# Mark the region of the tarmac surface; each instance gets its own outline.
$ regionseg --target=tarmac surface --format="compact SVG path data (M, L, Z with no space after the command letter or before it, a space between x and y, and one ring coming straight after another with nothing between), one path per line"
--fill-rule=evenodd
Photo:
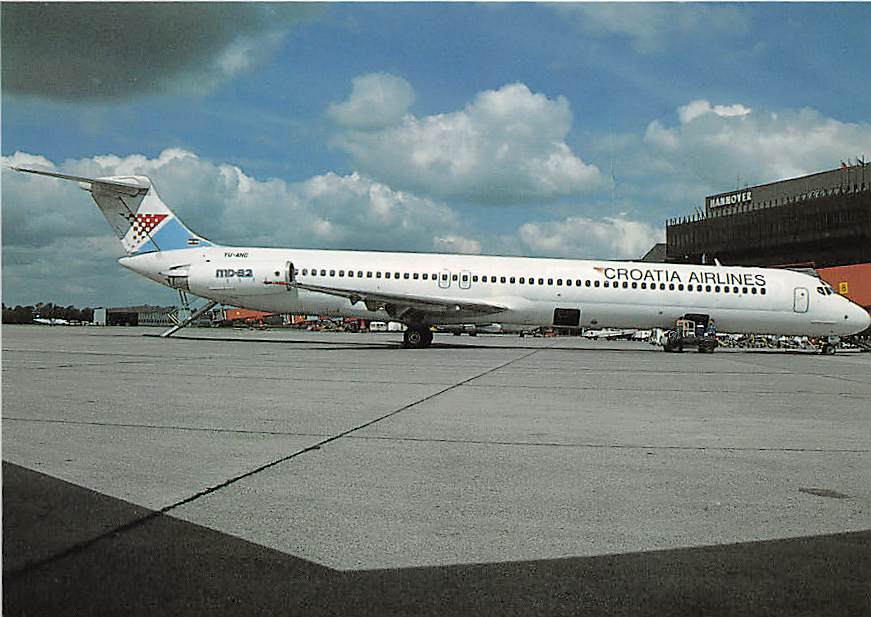
M713 354L669 354L643 343L484 336L474 338L437 335L431 350L401 350L400 335L191 329L170 340L144 336L150 329L3 326L3 615L200 614L584 614L835 615L871 614L871 354L845 353L830 357L801 353L719 350Z

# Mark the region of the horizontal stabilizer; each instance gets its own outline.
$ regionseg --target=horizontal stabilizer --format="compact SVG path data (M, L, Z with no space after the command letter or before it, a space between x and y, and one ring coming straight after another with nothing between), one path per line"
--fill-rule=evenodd
M40 175L90 184L90 185L97 184L104 188L133 196L141 195L147 192L151 185L140 180L134 177L124 178L122 179L117 177L109 178L90 178L52 172L9 166L10 169L21 172Z

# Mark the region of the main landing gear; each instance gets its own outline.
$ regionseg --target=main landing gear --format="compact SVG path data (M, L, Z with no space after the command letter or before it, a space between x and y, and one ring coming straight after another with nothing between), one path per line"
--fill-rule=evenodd
M433 333L427 326L417 323L408 324L408 326L404 333L403 347L415 349L430 347L433 337Z

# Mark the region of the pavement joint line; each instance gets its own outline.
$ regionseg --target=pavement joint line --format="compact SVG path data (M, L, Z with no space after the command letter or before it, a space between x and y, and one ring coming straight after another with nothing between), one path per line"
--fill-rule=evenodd
M297 437L330 437L329 433L313 433L286 431L277 431L246 429L235 429L212 427L198 427L192 426L105 422L43 418L33 418L11 417L4 416L2 421L13 422L57 424L80 426L88 426L114 428L128 428L183 431L240 434L267 435Z
M722 394L751 394L770 395L797 394L827 396L847 396L853 398L867 398L861 394L804 390L781 391L777 390L737 390L694 388L691 392ZM383 385L396 383L392 380L325 378L307 377L305 382L363 384L376 384ZM512 387L520 389L569 390L602 390L600 386L566 385L549 385L512 384ZM201 373L163 372L151 372L150 375L170 375L175 376L229 379L240 379L248 381L252 379L252 375L205 375ZM676 393L685 392L680 388L657 388L637 387L633 388L611 387L606 390L610 392ZM45 370L51 368L69 368L103 366L110 366L104 363L62 365L50 367L5 367L4 371L17 368L27 370ZM436 385L450 385L445 382L422 382L404 381L403 385L429 386ZM502 384L466 384L462 387L485 388L501 388ZM275 376L261 375L256 377L257 380L266 380L287 381L286 376ZM119 371L107 371L93 370L88 373L108 373L117 374ZM147 362L125 361L124 364L148 364ZM856 383L867 383L855 379ZM866 395L871 398L871 391ZM268 367L257 367L263 369ZM745 373L734 373L741 375Z
M842 381L850 383L858 383L867 385L869 381L865 380L851 379L852 378L820 373L795 372L794 375L808 377L819 377L831 379L837 381ZM737 360L733 360L740 364L748 364L754 366L760 367L765 365L755 362L747 360Z
M821 448L785 447L697 446L638 444L615 444L587 442L561 442L455 439L423 437L377 435L346 435L347 439L408 442L506 446L605 449L646 450L702 451L776 452L805 453L858 454L871 453L871 448ZM160 425L69 420L10 417L4 417L3 421L43 423L52 423L68 425L184 431L295 437L318 437L329 438L330 434L246 429L230 429L210 427L194 427L174 425Z
M84 551L103 540L134 529L158 517L230 486L242 480L253 476L309 452L320 450L323 446L406 411L411 408L474 380L495 372L506 366L535 354L545 348L539 348L503 363L399 408L362 424L328 437L314 444L243 473L232 477L220 483L204 489L185 498L152 511L148 514L106 531L92 538L78 542L52 555L24 564L17 568L4 573L12 581L34 570Z
M3 371L18 368L26 370L48 370L64 368L92 367L99 366L108 366L124 364L129 364L144 365L153 364L149 361L143 360L121 360L110 363L101 362L89 363L81 363L52 365L32 366L10 367L4 367ZM105 372L103 371L91 371L94 372Z
M677 374L696 376L707 375L721 376L726 375L735 376L750 375L759 376L772 375L776 376L787 374L779 372L712 371L672 370L650 369L641 369L632 371L636 374L672 375ZM98 363L62 365L63 368L81 366L111 366L115 364L149 364L149 361L130 360L111 363ZM282 364L282 368L324 368L335 369L335 364L314 365L310 364L290 365ZM366 383L366 380L329 379L307 378L307 380L329 382L345 382ZM205 376L201 373L180 373L176 371L164 372L156 371L154 375L166 375ZM592 374L612 374L613 370L586 368L583 373ZM283 376L258 376L257 379L286 381L287 377ZM244 368L251 370L268 370L274 366L258 366L248 365ZM221 375L222 378L245 379L250 379L251 375L230 375ZM54 366L50 367L14 366L11 369L32 369L59 368ZM432 382L403 382L424 385L432 385ZM368 380L374 383L395 383L392 381L376 381ZM150 363L155 366L164 366L165 362ZM805 373L796 373L801 375L818 376L827 376ZM552 387L550 386L526 386L522 385L518 387ZM849 380L858 383L868 383L860 380ZM556 387L571 387L569 386L552 386ZM535 372L530 370L525 372Z

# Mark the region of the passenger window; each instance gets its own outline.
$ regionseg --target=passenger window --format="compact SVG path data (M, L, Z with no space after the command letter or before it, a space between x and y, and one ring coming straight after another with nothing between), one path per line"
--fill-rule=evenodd
M707 292L711 292L711 288L712 289L710 285L706 285L705 290Z
M576 281L575 279L575 285L578 287L582 286L582 281L581 279L577 279ZM587 286L589 286L589 281L587 281Z
M722 290L721 289L719 285L716 285L714 289L715 292L718 293Z
M336 271L334 270L330 270L329 274L331 277L335 277L336 273Z
M516 281L515 277L510 277L509 282L512 284L514 284Z
M521 284L525 284L525 277L520 277L519 279L519 283Z
M730 288L728 287L724 287L723 290L724 293L728 293L730 292Z
M497 281L497 277L495 276L491 276L490 278L490 282L492 283L496 283Z
M403 274L403 278L407 280L410 278L410 274L407 272Z
M445 274L442 274L442 281L446 281L448 280L448 276L445 272Z
M678 289L679 291L683 291L684 289L684 285L682 284L678 284Z
M603 286L605 287L609 287L610 286L610 282L606 280L606 281L603 282ZM596 281L596 286L598 286L598 281Z
M755 295L756 293L757 295L757 288L753 287L755 288L751 288L751 293Z
M534 285L535 283L535 279L530 277L528 280L528 284L530 285Z
M354 271L350 271L349 269L348 273L348 277L354 278Z
M397 279L401 278L400 277L400 273L399 272L395 272L394 274L394 278Z
M585 285L586 287L590 287L591 285L591 281L589 280L585 280Z
M456 281L458 280L458 276L457 274L453 274L451 277L452 281Z
M557 286L562 286L562 284L563 280L558 278L556 282Z
M413 272L413 278L414 280L418 280L419 278L419 274L415 272L414 274Z
M638 287L638 283L636 282L632 282L631 286L633 289L637 289Z
M363 272L362 271L358 271L357 273L357 277L360 278L364 277L363 276Z
M669 286L669 290L671 291L675 290L675 285L674 283L670 283Z
M544 285L544 279L542 278L538 278L538 285Z
M500 276L500 283L503 283L503 285L506 281L506 277L502 276L501 278Z
M572 280L570 279L566 279L566 286L572 286Z
M326 276L326 270L322 269L320 271L320 276Z
M378 279L382 278L382 272L380 271L376 271L375 273L375 277Z
M660 283L660 290L665 290L666 288L666 284L664 283Z
M646 289L646 283L644 282L643 281L640 285L641 289Z
M472 278L472 282L478 282L478 275L473 275Z
M626 282L624 281L622 285L624 289L628 288L628 282Z
M424 280L428 280L428 273L423 273L422 275L422 279Z
M742 287L742 292L743 294L747 294L748 292L748 288L744 287L743 289Z
M468 279L469 281L468 275L464 274L462 276L462 281L464 282L468 282Z
M345 272L343 271L345 270L340 270L339 273L339 277L344 277Z
M367 271L367 278L372 278L373 276L373 275L372 271Z
M600 281L596 280L594 283L595 288L600 286ZM606 282L605 280L605 286L609 285L608 284L607 280Z
M739 293L739 288L737 287L733 287L733 291L735 294Z
M760 288L760 292L758 292L762 295L766 295L766 289L764 288Z
M389 272L385 272L385 279L390 279L391 277L391 273Z
M548 280L547 278L547 283L549 286L553 286L554 282L555 281L551 278L549 278Z

